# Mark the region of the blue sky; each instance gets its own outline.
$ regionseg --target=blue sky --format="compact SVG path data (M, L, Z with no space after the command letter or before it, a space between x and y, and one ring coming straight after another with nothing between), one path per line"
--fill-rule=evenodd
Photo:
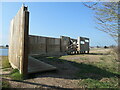
M28 2L30 3L25 2L25 5L28 6L28 10L30 11L30 22L29 33L32 35L46 36L51 37L55 37L59 38L62 35L69 36L73 38L77 38L79 36L87 37L90 38L90 46L96 46L98 45L103 46L108 45L112 45L116 44L113 39L110 36L103 32L96 29L95 28L94 16L94 12L88 8L84 6L82 2ZM0 41L0 45L4 45L9 43L9 25L11 20L16 14L19 9L22 5L22 3L18 2L17 3L13 2L5 2L7 3L2 3L2 44Z

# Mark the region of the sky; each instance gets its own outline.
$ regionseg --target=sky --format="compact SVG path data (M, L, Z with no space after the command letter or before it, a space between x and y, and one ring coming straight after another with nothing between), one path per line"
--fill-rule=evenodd
M105 33L96 29L95 27L96 25L94 17L94 12L90 9L85 6L84 6L82 2L24 2L25 6L28 6L28 9L30 13L30 15L29 20L30 18L29 25L29 34L32 35L45 36L50 37L54 37L58 38L62 35L63 36L68 36L72 38L78 38L78 36L91 38L90 39L90 46L96 46L115 45L116 43L113 39L112 37ZM2 38L2 42L0 42L0 45L4 45L9 44L9 38L10 28L9 30L11 20L16 14L22 5L24 3L20 2L2 2L2 37L0 33L0 41Z

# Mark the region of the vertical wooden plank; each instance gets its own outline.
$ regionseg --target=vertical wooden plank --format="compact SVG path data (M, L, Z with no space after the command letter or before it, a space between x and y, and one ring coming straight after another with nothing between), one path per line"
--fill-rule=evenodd
M23 68L26 68L24 71L26 75L28 72L28 47L29 41L28 43L29 36L28 38L29 34L29 12L25 12L25 34L24 41L25 39L24 43L25 41L24 46L24 64Z
M23 22L24 20L23 24L24 22L23 27L23 32L22 43L23 41L22 46L22 51L23 49L22 53L22 57L23 55L21 62L21 69L20 70L23 75L26 76L28 72L28 39L29 37L28 36L29 32L28 34L29 30L29 12L25 11L23 14ZM24 9L26 9L25 7Z
M21 25L21 49L20 47L21 51L20 66L20 73L24 75L25 74L24 70L25 70L23 66L24 66L24 42L25 44L24 39L25 35L24 37L25 30L24 32L25 28L25 17L24 6L23 5L22 10L21 14L22 12L21 16L22 14L21 18L22 16L21 20L22 18Z

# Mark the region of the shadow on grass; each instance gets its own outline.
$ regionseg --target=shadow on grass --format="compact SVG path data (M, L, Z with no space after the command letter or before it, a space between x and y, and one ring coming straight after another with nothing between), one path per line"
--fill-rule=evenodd
M40 86L41 90L43 88L44 89L46 89L42 87L45 87L59 90L65 90L63 89L68 90L72 90L68 88L62 88L58 86L47 85L43 84L30 82L26 81L18 80L12 80L4 78L2 78L3 80L10 81L20 82L26 84L36 85ZM5 88L11 88L11 90L12 90L12 88L10 87L2 87ZM14 90L16 88L13 89ZM29 88L28 87L28 89L29 89ZM31 89L32 89L32 88L31 87ZM39 89L39 88L38 87L38 89Z
M52 65L58 68L58 70L56 71L52 71L40 73L34 73L29 75L30 77L28 78L32 78L47 77L57 78L70 79L89 79L87 78L92 79L99 80L103 78L117 77L120 76L120 75L113 73L97 67L93 65L81 63L77 63L73 61L68 61L64 59L59 59L59 57L36 57L36 59L37 59ZM66 90L66 89L70 90L70 88L61 88L63 87L49 85L43 84L32 82L20 80L10 80L12 81L19 82L27 84L36 85L40 86L40 88L45 87L55 89ZM75 67L78 69L73 68ZM8 80L10 79L5 79Z
M109 55L109 53L90 53L87 55ZM87 53L86 52L86 54L87 54Z
M46 72L33 74L29 75L34 77L31 78L38 77L50 77L57 78L72 79L86 79L90 78L92 79L99 80L103 78L118 77L120 77L120 75L118 74L113 73L106 70L105 70L93 65L81 63L77 63L73 61L63 60L65 59L59 59L59 57L35 57L35 58L44 62L52 65L56 67L57 67L58 71L57 69L57 72ZM73 68L71 67L76 67L74 68ZM74 69L76 68L77 68L78 69Z

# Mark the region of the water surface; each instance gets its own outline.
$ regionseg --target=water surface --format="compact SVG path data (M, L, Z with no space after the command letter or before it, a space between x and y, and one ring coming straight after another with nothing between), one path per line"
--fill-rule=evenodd
M0 49L0 56L8 56L8 49Z

